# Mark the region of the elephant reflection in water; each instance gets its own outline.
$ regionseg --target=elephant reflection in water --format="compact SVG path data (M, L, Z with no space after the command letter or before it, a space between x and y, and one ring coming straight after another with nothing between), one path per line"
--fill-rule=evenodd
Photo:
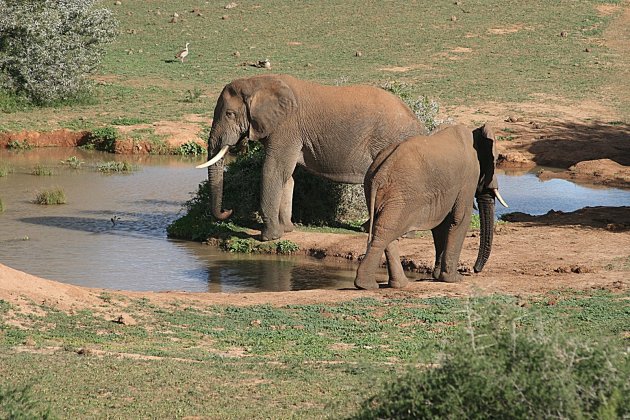
M279 258L254 256L213 262L208 271L208 292L249 291L280 291L303 290L317 288L335 288L351 286L354 270L338 268L332 269L320 262L294 261Z

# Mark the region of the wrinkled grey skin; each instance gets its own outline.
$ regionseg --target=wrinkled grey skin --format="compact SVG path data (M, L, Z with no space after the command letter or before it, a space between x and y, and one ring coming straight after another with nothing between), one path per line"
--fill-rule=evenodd
M304 81L285 75L261 75L237 80L225 86L216 104L213 122L208 142L209 159L214 156L225 146L241 146L249 140L260 140L266 149L261 184L261 207L264 224L261 234L262 241L276 239L292 229L291 214L294 170L298 163L314 174L333 181L347 183L362 183L367 170L379 151L391 144L400 142L412 136L427 133L423 125L399 98L379 88L368 86L326 86ZM223 159L208 168L212 212L215 219L224 220L230 216L232 210L224 210L222 206L223 180Z
M432 229L436 255L433 277L438 280L449 282L461 281L461 276L456 270L465 236L470 224L474 198L476 197L480 212L481 234L479 254L474 268L475 272L481 271L490 254L494 221L495 194L498 186L495 174L496 154L494 133L490 127L484 126L473 131L461 124L444 129L430 136L416 136L402 143L387 147L377 157L366 174L364 187L371 220L370 235L366 253L357 270L355 286L361 289L374 289L379 287L374 277L384 250L387 261L390 287L401 288L408 284L400 260L397 239L408 231Z

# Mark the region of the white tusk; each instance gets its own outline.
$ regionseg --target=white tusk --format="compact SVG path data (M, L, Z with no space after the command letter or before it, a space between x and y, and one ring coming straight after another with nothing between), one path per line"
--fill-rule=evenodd
M509 207L507 203L504 200L500 194L498 190L499 189L493 189L495 196L500 203L506 208L508 208Z
M214 164L221 159L222 159L227 152L229 148L229 146L224 146L213 158L204 163L197 166L196 167L197 169L201 169L206 168Z

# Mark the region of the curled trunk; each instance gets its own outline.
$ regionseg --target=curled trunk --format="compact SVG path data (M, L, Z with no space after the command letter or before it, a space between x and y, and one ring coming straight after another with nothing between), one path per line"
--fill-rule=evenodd
M208 179L210 190L211 203L210 203L212 215L219 220L226 220L231 214L233 210L223 210L222 208L223 186L224 160L222 159L208 168Z
M490 193L483 193L477 197L480 219L480 243L478 256L474 266L474 270L476 273L481 272L489 257L491 252L493 238L494 226L495 203L494 196Z

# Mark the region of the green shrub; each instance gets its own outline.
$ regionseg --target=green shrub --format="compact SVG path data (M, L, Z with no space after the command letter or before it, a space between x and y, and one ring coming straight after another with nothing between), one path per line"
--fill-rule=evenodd
M53 170L49 168L44 167L40 165L36 165L31 173L34 175L39 176L52 176L53 174Z
M521 419L546 418L624 418L630 414L630 358L624 350L613 345L574 339L565 332L550 325L543 325L542 321L526 319L520 312L521 308L513 304L493 302L477 312L469 309L465 328L435 367L413 370L391 384L380 394L364 402L360 411L354 418L361 419L394 418L398 419L467 418L502 418Z
M110 10L93 8L97 0L67 0L62 2L54 0L0 0L0 73L5 87L11 91L28 97L30 101L36 104L45 104L77 98L86 92L90 85L87 75L95 71L104 52L103 47L115 38L117 24Z
M188 142L181 145L176 149L174 154L181 155L189 155L196 156L206 154L206 148L196 142L192 141L188 141Z
M120 138L120 132L114 127L103 127L92 130L87 137L86 142L82 147L89 149L94 149L111 153L115 152L116 141Z
M82 166L81 165L85 163L75 156L72 156L60 162L63 164L66 165L73 169L78 169Z
M104 162L97 164L97 170L101 172L105 172L109 173L114 172L130 172L138 170L138 166L128 162L124 161L119 162L117 161L110 161L108 162Z
M112 120L111 124L113 125L124 126L129 126L133 125L144 124L148 122L147 120L137 118L129 117L119 117Z
M413 96L410 86L402 82L392 81L384 84L382 88L398 96L409 106L416 116L424 125L429 132L432 132L442 124L449 122L437 118L439 111L439 104L425 96Z
M9 141L7 144L7 148L11 150L21 151L26 150L30 150L34 147L25 139L21 141L15 140Z
M10 166L2 165L4 166L0 166L0 177L4 177L10 175L8 174L13 173L13 168L9 167Z
M280 254L289 255L299 251L299 246L293 242L288 240L283 240L268 242L261 242L251 238L230 237L220 242L220 247L227 252L236 253L247 253Z
M29 385L24 387L18 387L0 388L0 419L13 419L17 420L36 419L49 419L53 417L49 409L42 409L33 396Z
M318 225L337 225L361 219L367 219L367 211L362 185L341 184L332 182L316 176L298 166L294 173L294 187L292 217L295 223ZM247 153L239 157L227 166L227 170L224 176L224 208L234 209L235 220L245 224L260 220L258 216L260 199L260 185L262 168L264 157L264 150L261 144L254 144Z
M53 188L55 189L43 191L37 194L34 203L42 205L49 205L66 204L66 197L64 191L60 188Z

